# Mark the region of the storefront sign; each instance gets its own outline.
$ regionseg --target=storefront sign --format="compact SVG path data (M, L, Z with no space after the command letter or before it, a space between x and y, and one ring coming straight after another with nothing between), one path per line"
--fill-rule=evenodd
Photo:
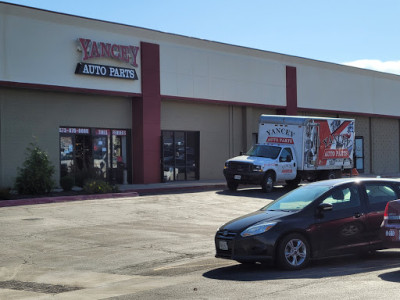
M112 130L112 135L119 136L125 136L127 135L127 131L125 130Z
M95 135L101 135L106 136L110 135L110 130L108 129L96 129L95 131Z
M134 67L138 67L137 59L139 51L139 46L114 44L110 43L93 41L91 39L79 38L78 41L78 51L82 51L82 62L78 63L75 70L75 74L124 79L138 80L138 76L136 70L128 67L128 68L114 66L86 63L86 60L100 58L111 58L125 63Z
M137 61L137 57L139 50L138 46L127 45L123 45L100 42L93 41L89 39L79 38L79 42L80 46L78 49L82 51L82 60L84 61L93 58L101 58L99 57L116 59L128 63L134 67L138 67Z
M88 128L78 128L64 127L60 127L59 129L59 133L74 134L90 134L90 129Z
M135 69L117 67L100 65L84 63L78 63L75 72L75 74L89 75L96 76L106 77L119 78L125 79L138 80L138 77Z

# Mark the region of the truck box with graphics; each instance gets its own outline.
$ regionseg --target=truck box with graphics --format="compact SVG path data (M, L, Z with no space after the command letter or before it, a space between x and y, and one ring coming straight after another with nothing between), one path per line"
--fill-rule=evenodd
M353 119L292 116L261 115L259 121L258 144L254 145L246 154L229 159L225 164L224 173L229 189L234 190L241 184L260 184L265 191L270 191L275 183L286 183L295 186L302 180L310 181L341 177L343 171L352 170L353 163L354 140L355 136L354 129L355 123Z

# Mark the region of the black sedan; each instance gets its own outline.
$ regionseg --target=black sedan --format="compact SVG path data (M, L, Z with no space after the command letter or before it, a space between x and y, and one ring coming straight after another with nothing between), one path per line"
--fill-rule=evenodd
M379 232L385 207L388 201L400 198L400 181L392 179L368 178L347 178L321 181L302 186L290 192L257 211L228 222L219 229L215 237L216 257L235 260L242 263L274 261L282 268L294 270L303 268L307 265L310 259L354 253L366 253L384 248Z

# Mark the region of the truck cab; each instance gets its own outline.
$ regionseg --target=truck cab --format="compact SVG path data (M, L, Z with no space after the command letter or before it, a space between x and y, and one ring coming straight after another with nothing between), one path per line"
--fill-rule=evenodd
M250 184L261 185L262 189L267 192L271 191L275 183L299 184L300 179L297 175L297 162L294 149L292 145L268 144L256 144L244 155L232 158L225 162L224 173L229 190L236 190L239 184Z

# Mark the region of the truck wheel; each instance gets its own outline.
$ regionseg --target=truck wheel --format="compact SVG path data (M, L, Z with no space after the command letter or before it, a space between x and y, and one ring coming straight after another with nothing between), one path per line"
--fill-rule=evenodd
M286 182L289 188L296 188L299 184L301 181L301 177L296 177L295 179L291 180L286 180Z
M267 172L266 175L265 175L261 185L264 192L271 192L273 189L274 181L274 177L272 173L271 172Z
M304 268L308 264L310 257L310 248L308 243L305 237L300 234L294 233L288 235L281 240L277 248L277 262L280 267L284 269L291 270L298 270Z
M326 179L334 179L343 177L340 175L342 175L340 170L330 170L332 171L328 171L326 175Z
M238 186L238 183L233 181L228 181L227 183L228 189L232 191L236 191Z

